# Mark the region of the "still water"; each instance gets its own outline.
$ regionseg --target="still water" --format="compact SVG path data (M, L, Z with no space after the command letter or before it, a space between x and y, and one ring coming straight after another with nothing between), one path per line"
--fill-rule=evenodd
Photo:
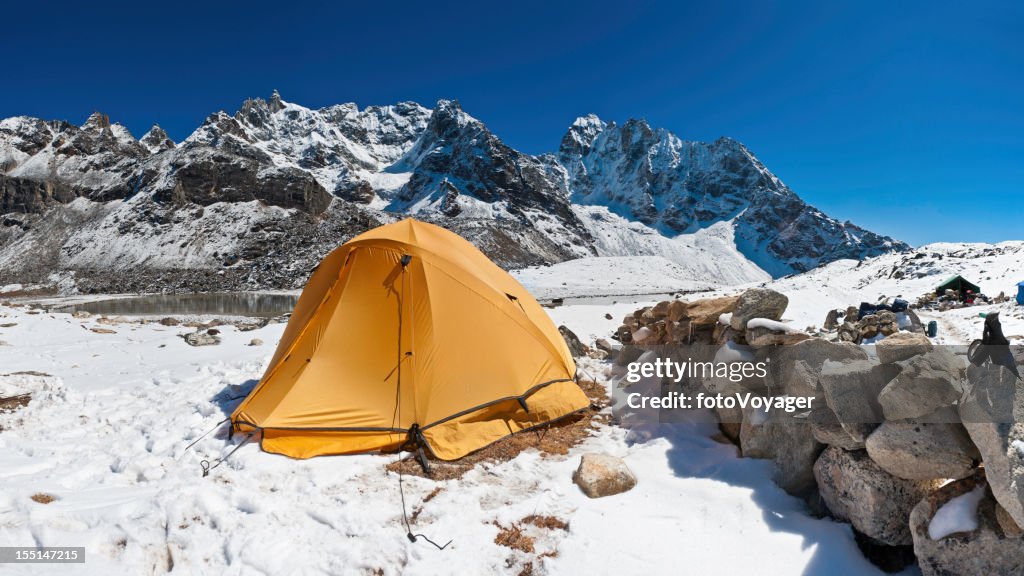
M214 315L260 317L273 317L292 312L299 295L283 294L249 293L205 293L203 294L183 294L151 295L117 298L59 306L50 309L55 312L68 312L85 311L93 314L138 316L157 315L164 316L187 315Z

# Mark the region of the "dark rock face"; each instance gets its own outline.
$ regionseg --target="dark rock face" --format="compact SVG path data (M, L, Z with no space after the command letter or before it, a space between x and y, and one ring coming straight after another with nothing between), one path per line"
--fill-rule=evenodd
M588 233L571 209L569 201L550 177L544 164L535 157L525 155L507 146L481 123L465 114L457 102L440 101L432 114L422 137L403 161L415 164L410 181L401 189L399 198L406 206L425 200L440 200L440 211L448 217L458 216L462 210L458 205L458 197L465 195L487 203L507 202L509 212L523 222L529 222L528 211L541 211L553 215L568 228L585 239Z
M192 147L179 153L170 163L172 174L167 185L155 188L153 198L161 202L169 202L179 206L189 203L208 205L219 202L246 202L258 200L272 206L298 209L311 214L321 214L331 202L331 196L309 173L296 168L265 168L258 157L248 157L219 151L211 154L202 148Z
M43 181L37 181L24 178L12 178L0 174L0 213L6 214L13 213L38 213L54 203L67 203L73 200L77 195L69 186L61 182Z

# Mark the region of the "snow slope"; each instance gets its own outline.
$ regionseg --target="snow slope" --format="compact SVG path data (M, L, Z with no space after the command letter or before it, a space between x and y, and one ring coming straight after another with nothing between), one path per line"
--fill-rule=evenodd
M999 311L1005 334L1024 340L1024 307L1017 305L1011 298L1016 295L1016 284L1024 279L1024 241L1012 241L995 244L967 243L934 243L903 253L887 254L862 261L840 260L809 272L772 281L769 286L788 295L791 303L785 316L797 326L821 325L829 309L856 306L863 301L873 303L884 297L891 298L901 297L913 303L920 295L934 291L935 287L951 276L959 274L979 286L984 294L994 297L1001 293L1011 297L1010 301L1000 305L977 306L940 312L924 312L920 314L923 320L937 320L940 328L939 342L966 343L981 336L982 319L978 314Z
M0 545L86 546L87 560L75 573L100 575L154 573L213 574L410 574L519 573L529 561L537 574L682 572L706 574L880 574L859 554L848 525L809 517L803 505L771 484L768 463L737 458L734 448L713 441L714 423L698 414L687 424L631 431L605 425L566 457L543 457L531 450L506 463L479 466L460 480L437 482L407 476L404 485L410 513L422 507L414 528L438 541L453 540L447 551L408 541L403 534L397 479L383 469L394 457L370 455L293 460L246 445L204 479L198 463L227 455L238 443L213 433L186 452L185 446L221 421L261 373L284 326L276 323L250 333L223 327L221 346L190 348L177 335L187 329L151 324L97 324L95 320L0 307L0 337L0 397L30 391L34 401L17 413L0 415ZM640 478L638 487L625 495L589 500L570 481L581 452L602 451L622 456ZM537 550L532 556L494 544L499 525L508 526L530 514L553 515L570 523L567 531L533 529ZM579 314L575 306L552 309L553 318L582 334L603 330L603 315ZM4 574L67 573L65 565L8 566ZM583 369L605 378L606 365L589 361ZM54 503L40 504L29 497L40 492L56 496ZM98 334L86 328L113 328L117 334ZM253 337L265 340L265 346L245 346ZM428 503L422 502L436 486L442 490Z

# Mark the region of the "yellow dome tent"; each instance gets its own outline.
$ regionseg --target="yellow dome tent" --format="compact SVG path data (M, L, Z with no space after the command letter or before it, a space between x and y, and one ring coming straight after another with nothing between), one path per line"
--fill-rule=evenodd
M549 422L590 405L588 399L574 381L575 363L562 337L545 312L518 282L461 237L440 227L409 219L365 232L330 253L315 270L304 289L263 378L231 415L233 430L259 434L262 449L296 458L396 449L410 442L445 460L456 459L511 434Z

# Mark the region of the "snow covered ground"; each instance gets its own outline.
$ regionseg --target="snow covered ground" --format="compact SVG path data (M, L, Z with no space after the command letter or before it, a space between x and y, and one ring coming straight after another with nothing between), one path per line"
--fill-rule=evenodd
M641 430L604 426L565 457L543 457L531 450L506 463L480 466L461 479L441 482L406 476L405 487L410 514L421 508L414 529L451 546L443 551L404 538L397 479L384 468L395 456L344 456L300 461L261 452L255 444L243 447L207 478L201 478L200 461L225 456L237 443L213 433L186 452L185 446L221 421L262 372L284 327L279 323L246 333L224 326L220 346L189 348L178 335L189 329L155 324L102 324L64 314L28 314L25 308L0 309L0 398L30 391L34 397L29 405L0 419L0 546L86 546L87 564L73 567L78 574L376 574L520 573L529 561L536 573L835 574L879 574L859 553L848 525L810 517L803 504L772 484L767 462L738 458L733 447L714 441L714 422L696 413L691 423ZM581 452L600 451L622 456L639 478L637 489L622 495L591 501L570 481ZM606 334L613 321L603 318L609 306L618 317L635 304L567 306L551 310L552 317L581 334ZM526 527L536 540L536 551L530 555L493 543L498 530L533 514L555 516L569 523L567 531ZM4 574L67 573L68 565L6 565ZM608 366L591 360L582 369L603 378ZM31 499L38 493L57 498L47 505ZM246 346L254 337L264 340L264 346ZM115 334L95 333L88 328L113 329ZM426 503L422 502L436 487L442 490Z

